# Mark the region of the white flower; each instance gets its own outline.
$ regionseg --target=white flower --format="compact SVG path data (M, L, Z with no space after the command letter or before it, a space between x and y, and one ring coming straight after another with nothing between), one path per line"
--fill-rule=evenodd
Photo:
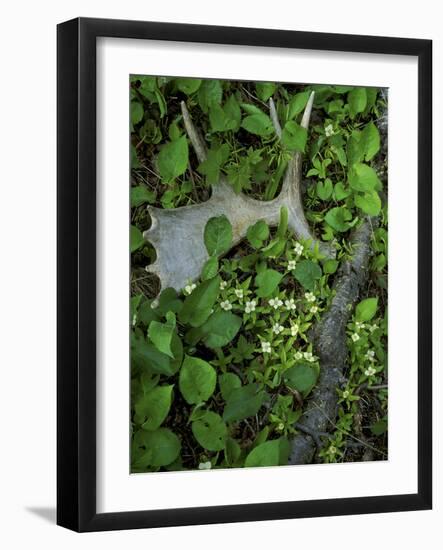
M199 463L199 467L198 465L199 470L207 470L211 469L212 465L210 461L205 462Z
M277 309L283 305L283 301L278 298L274 298L269 300L269 305L275 309Z
M371 333L375 331L378 328L377 325L373 324L375 325L371 325L369 328L369 329Z
M278 323L275 323L272 328L273 332L277 335L281 333L284 329L284 327Z
M353 333L351 336L351 340L352 338L353 342L357 342L360 338L360 336L356 333Z
M344 390L342 394L342 396L345 400L346 399L348 398L350 394L349 390Z
M220 283L220 290L224 290L227 286L227 281L222 280Z
M232 309L232 304L227 300L224 301L220 303L221 308L225 310L226 311L228 311Z
M192 283L193 284L186 285L184 289L185 293L189 295L190 295L195 288L196 288L196 284Z
M296 324L292 324L291 327L291 336L295 337L298 333L299 330L299 326Z
M316 299L314 294L311 292L306 292L304 296L305 296L305 299L309 302L315 302Z
M330 445L330 447L329 447L327 452L332 455L335 455L337 451L336 447L334 445Z
M359 330L363 328L365 328L365 324L362 322L356 321L356 326L357 330Z
M302 255L304 248L302 244L298 242L297 242L294 247L294 251L298 256Z
M296 261L295 260L291 260L288 262L287 269L290 271L295 269L296 265Z
M294 357L297 361L303 358L303 353L299 351L298 351L294 353Z
M296 308L295 302L293 298L292 298L288 300L285 300L285 306L288 311L294 311Z
M312 307L311 305L310 312L314 314L317 313L318 309L318 306L314 305Z
M235 291L234 291L236 296L240 299L244 298L243 297L244 291L241 289L235 289Z
M365 376L370 377L376 374L376 369L374 367L370 366L364 372Z
M370 361L374 361L375 353L373 350L368 350L366 353L365 357Z
M245 312L248 313L255 311L256 305L256 301L254 300L250 301L247 301L245 305Z
M265 353L271 353L271 344L268 342L263 341L261 344L262 346L262 352Z
M316 359L314 355L310 352L304 352L303 354L303 358L308 361L310 362L314 362Z
M334 132L332 124L329 124L329 125L325 127L325 133L326 137L330 137L330 136L334 135Z

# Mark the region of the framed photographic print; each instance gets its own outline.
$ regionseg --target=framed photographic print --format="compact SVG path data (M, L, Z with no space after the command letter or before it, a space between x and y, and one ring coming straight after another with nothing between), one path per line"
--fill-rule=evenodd
M432 506L431 341L431 173L432 43L426 40L80 18L58 26L58 524L77 531L91 531L428 509Z

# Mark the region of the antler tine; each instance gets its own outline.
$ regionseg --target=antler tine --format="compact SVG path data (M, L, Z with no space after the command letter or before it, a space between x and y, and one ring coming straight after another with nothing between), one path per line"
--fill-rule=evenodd
M316 92L312 91L305 107L301 123L301 126L306 129L308 129L309 125L310 118L314 100L315 93Z
M207 150L206 145L203 140L200 134L194 125L188 110L184 101L181 101L181 109L183 117L184 124L186 131L196 153L198 159L200 163L206 160L207 156Z
M269 100L269 104L270 116L271 119L276 133L279 138L281 138L282 133L282 129L279 121L278 116L274 102L272 98L272 96Z

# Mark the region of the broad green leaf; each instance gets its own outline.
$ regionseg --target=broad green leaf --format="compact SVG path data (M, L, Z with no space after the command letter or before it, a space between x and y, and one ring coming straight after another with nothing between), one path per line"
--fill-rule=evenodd
M179 387L181 392L188 404L198 404L207 401L214 391L216 384L216 373L213 367L204 360L186 355L179 375Z
M350 114L353 119L358 113L362 112L366 109L367 99L366 88L360 87L355 88L349 92L347 98L350 110Z
M370 430L374 435L379 436L385 433L386 433L388 425L387 416L385 416L385 417L379 420L370 426Z
M130 231L130 247L131 253L134 252L143 246L145 242L143 236L141 232L136 226L132 225L131 224Z
M224 449L226 440L228 433L227 426L221 417L216 413L209 411L205 411L205 413L192 423L192 431L195 438L200 445L205 449L211 451L220 451Z
M222 97L223 90L221 84L219 80L212 79L210 80L204 80L198 90L198 101L201 108L204 113L208 113L209 108L214 104L220 104Z
M277 287L283 277L283 275L276 271L272 269L266 269L258 274L255 279L255 283L257 287L257 296L263 298L269 297L274 291Z
M212 279L202 282L184 301L183 307L179 313L179 321L184 324L189 324L194 327L197 327L203 324L208 318L220 292L220 277L217 276Z
M134 125L137 124L143 119L144 111L142 104L137 101L132 101L131 104L131 121Z
M322 274L322 270L318 264L310 260L302 260L296 264L295 270L293 272L295 277L302 286L306 289L311 291L314 290L316 281L321 278Z
M292 120L289 120L285 125L282 131L282 135L281 140L284 146L288 149L292 151L304 152L307 140L307 130Z
M373 190L374 191L367 192L362 195L357 193L354 198L355 202L355 205L359 208L365 213L371 216L376 216L380 213L381 207L381 201L377 191Z
M160 428L154 431L139 430L134 436L134 444L136 448L140 448L149 451L150 457L147 464L156 467L165 466L173 462L178 456L180 452L181 444L178 438L170 429L164 428Z
M338 267L339 263L337 260L330 259L325 261L323 265L323 269L324 273L331 274L335 273Z
M264 241L268 239L269 235L269 228L265 221L259 220L253 225L248 228L246 233L247 239L250 244L254 249L258 249L262 246Z
M273 83L267 82L257 82L256 85L256 89L257 95L261 100L265 102L274 94L276 87L277 86Z
M187 95L190 95L196 92L199 88L202 82L202 79L184 78L177 78L176 82L178 89Z
M351 166L364 160L365 152L364 145L361 138L361 131L354 130L349 138L347 142L346 149L346 153L348 161L348 165Z
M171 342L175 327L175 316L173 312L169 312L166 314L167 318L167 323L162 323L154 320L149 324L148 337L157 349L159 351L169 356L169 357L174 358L171 348Z
M220 172L229 157L230 151L229 145L225 143L220 146L213 146L208 151L206 160L201 163L198 167L198 170L201 174L206 175L207 183L212 184L216 183L219 180Z
M346 198L351 194L350 190L345 188L343 182L339 182L335 184L334 189L334 196L335 200L340 201Z
M256 113L258 114L247 115L243 120L241 125L244 129L253 134L258 135L262 137L269 137L274 131L272 122L269 116L264 113Z
M226 170L229 182L233 187L235 192L238 194L244 189L248 189L250 187L251 173L251 165L247 157L239 159L238 164L233 164L228 166Z
M361 134L361 141L365 156L365 161L370 161L378 152L380 148L380 137L379 132L377 128L373 122L369 122L364 129Z
M235 439L229 437L226 439L224 453L226 462L229 466L233 466L239 459L241 455L241 448Z
M264 442L254 448L247 456L245 462L245 467L258 467L275 466L287 464L289 456L290 446L288 440L284 437L281 438Z
M252 383L232 390L228 398L224 409L223 418L225 422L239 421L251 416L255 415L263 404L267 396L263 390L259 391L259 387L258 384Z
M381 184L375 171L372 167L362 163L357 163L352 166L348 172L348 179L351 186L355 190L363 192L370 191L381 188Z
M226 216L222 214L222 216L210 218L206 224L204 231L204 240L209 256L217 256L226 252L230 247L232 243L232 227L230 222Z
M310 95L310 91L304 91L306 92L301 92L294 95L289 102L289 106L288 119L291 120L304 110Z
M159 171L161 176L166 182L170 182L175 178L181 175L186 171L188 164L188 159L189 151L186 136L181 137L168 143L162 147L157 159Z
M156 77L148 76L140 76L139 78L140 82L140 86L139 86L138 90L142 95L148 99L150 99L156 88L157 88Z
M218 272L219 268L219 264L217 256L212 256L207 260L202 269L201 278L203 281L208 280L216 276Z
M236 374L228 372L218 376L218 381L220 388L221 393L224 400L227 401L229 397L233 390L241 387L241 379Z
M147 342L141 333L131 333L131 359L134 365L143 370L154 373L162 374L166 376L172 376L179 370L183 355L183 347L180 339L174 332L171 341L171 348L174 359L157 350L153 344Z
M231 95L228 99L223 107L216 103L212 104L209 111L209 117L212 131L216 132L235 131L240 127L241 115L240 107L234 95Z
M135 402L135 421L140 424L142 424L142 428L146 430L155 430L160 427L160 426L167 416L171 406L173 385L167 386L159 386L155 387L150 391L142 396L139 400Z
M351 227L349 222L352 218L352 215L350 211L344 207L335 207L328 211L325 217L325 221L335 230L341 232L347 231Z
M364 322L370 321L375 315L377 310L378 304L378 298L372 297L373 298L368 298L360 302L356 307L356 317L357 321Z
M131 197L130 195L131 203L131 207L137 207L145 203L151 204L154 202L156 197L154 192L150 190L144 185L139 185L131 188Z
M219 348L225 346L235 338L242 324L242 319L229 311L217 311L211 315L207 321L200 327L204 335L203 340L206 346L210 348Z
M332 195L333 190L333 186L332 181L328 178L327 178L323 181L318 181L316 187L317 195L320 199L325 201L329 199Z
M159 315L165 315L169 312L178 313L183 306L183 302L178 298L177 291L174 289L170 287L163 289L159 297L157 306L154 311Z
M308 364L300 364L286 370L283 375L284 380L287 386L296 390L305 395L307 395L314 386L318 377L318 373L316 369Z

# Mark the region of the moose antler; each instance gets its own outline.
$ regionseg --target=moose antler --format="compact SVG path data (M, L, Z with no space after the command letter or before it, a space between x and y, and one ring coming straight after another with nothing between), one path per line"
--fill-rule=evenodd
M233 232L232 247L245 238L248 227L258 220L264 220L270 227L279 224L281 206L288 209L288 225L297 238L311 241L312 246L318 245L320 252L326 257L333 257L334 253L330 245L317 240L312 234L305 217L301 197L302 157L301 152L295 152L289 161L279 196L270 201L260 201L247 196L242 193L236 194L223 175L212 188L212 195L206 202L172 209L161 209L150 206L148 208L152 222L150 229L144 232L144 237L156 248L157 260L145 269L158 276L163 289L170 286L180 292L189 281L195 280L200 276L203 265L209 257L204 242L204 229L207 222L212 217L224 215L230 220ZM194 125L184 102L180 102L185 128L200 163L206 159L207 155L206 145ZM306 105L301 124L303 128L308 128L314 97L313 91ZM274 103L271 98L270 103L270 113L276 133L280 138L281 130Z

